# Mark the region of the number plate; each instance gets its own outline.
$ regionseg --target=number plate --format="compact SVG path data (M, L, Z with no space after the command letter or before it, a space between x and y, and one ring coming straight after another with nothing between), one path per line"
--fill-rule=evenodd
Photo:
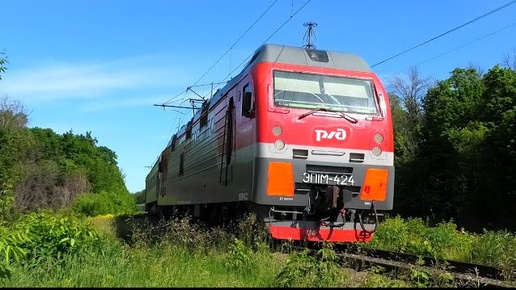
M354 183L353 175L349 174L330 174L314 173L304 172L302 182L305 183L319 184L332 185L353 185Z

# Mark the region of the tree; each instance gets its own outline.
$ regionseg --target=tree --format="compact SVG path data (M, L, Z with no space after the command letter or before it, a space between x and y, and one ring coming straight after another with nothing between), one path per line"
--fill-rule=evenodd
M502 61L502 66L503 66L512 70L515 72L516 72L516 49L513 49L513 52L511 56L510 52L503 56Z
M482 107L480 112L479 112L484 122L491 122L492 127L497 125L502 119L505 112L510 109L516 106L516 72L508 68L503 68L497 65L496 65L486 74L483 80L486 89L482 97Z
M483 126L470 124L478 119L479 105L484 89L482 78L475 68L457 68L452 71L450 78L439 82L429 90L424 100L425 115L422 128L422 147L420 164L425 170L421 173L425 177L420 185L427 199L425 203L438 219L456 217L459 211L459 205L469 193L469 188L466 184L475 168L473 156L463 155L468 152L472 152L471 148L458 148L459 146L466 147L481 142L481 140L469 140L474 136L481 138L483 134ZM462 137L467 139L461 141Z
M137 204L141 204L145 203L145 190L140 190L142 191L139 191L135 193L132 194L136 197L135 198Z
M477 206L473 209L477 215L482 215L491 228L509 228L516 229L516 216L513 208L516 201L516 171L516 143L515 139L516 133L516 71L509 68L503 68L495 65L484 77L485 91L482 97L481 105L483 110L480 116L485 123L489 130L479 151L481 155L477 162L482 165L478 174L479 180L478 189L472 201Z
M409 71L406 79L401 77L395 77L388 86L392 112L396 142L396 146L398 150L396 157L400 160L412 160L417 153L418 144L418 131L421 124L423 113L422 100L430 83L430 78L423 77L419 72L416 67L412 67Z
M497 65L484 74L474 67L454 69L449 78L438 82L429 89L423 99L423 114L418 137L418 153L414 157L413 161L402 164L396 187L398 197L402 196L402 202L413 207L405 212L420 216L430 214L437 221L453 218L461 225L471 230L481 230L485 227L492 229L503 228L516 229L516 216L513 212L513 206L516 201L516 174L513 170L516 166L516 128L516 73L508 68L503 68ZM396 118L395 109L392 115Z
M395 196L396 212L404 214L416 214L425 204L418 204L425 201L421 196L421 192L414 191L421 178L419 174L421 168L416 162L418 159L420 147L419 141L420 129L423 115L422 100L430 83L430 79L423 77L415 67L410 69L407 77L395 77L388 86L394 129L395 148L395 165L396 169L395 182Z
M22 105L17 101L12 101L5 97L1 97L0 100L0 216L6 217L11 211L15 197L15 191L16 183L21 176L20 161L26 159L30 147L31 141L26 131L27 119L27 115Z
M464 128L471 120L475 118L479 112L478 104L484 89L481 77L476 69L472 68L462 69L464 68L458 68L453 70L450 78L446 80L438 82L436 86L429 90L424 102L424 106L426 114L425 119L425 131L428 132L428 138L439 138L444 136L443 134L450 128Z
M5 51L0 51L0 80L2 80L2 74L3 72L4 74L7 69L7 67L5 66L8 62L7 57L5 55Z
M26 128L28 121L28 115L23 105L18 101L14 100L10 100L7 96L2 96L4 97L0 97L0 129L17 129Z
M395 77L390 83L388 87L390 92L399 97L403 108L408 114L409 123L415 124L419 124L422 114L423 107L422 106L422 100L430 84L430 78L422 76L416 67L411 67L409 71L406 79L399 77Z

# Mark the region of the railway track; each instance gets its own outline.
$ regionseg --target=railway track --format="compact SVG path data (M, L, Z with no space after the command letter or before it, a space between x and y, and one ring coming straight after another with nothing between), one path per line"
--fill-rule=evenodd
M415 270L423 271L428 274L429 279L436 278L441 274L447 273L451 274L457 287L472 287L479 288L483 287L512 288L516 286L515 273L491 266L447 260L439 259L417 255L381 250L372 249L351 245L336 244L332 246L339 259L341 265L360 271L370 268L374 266L379 266L395 275ZM320 244L314 243L305 246L293 246L292 250L309 250L311 255L315 255L320 248Z

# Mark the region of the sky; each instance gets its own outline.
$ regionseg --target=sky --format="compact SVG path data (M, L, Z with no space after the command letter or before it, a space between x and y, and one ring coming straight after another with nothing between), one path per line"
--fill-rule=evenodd
M306 43L306 22L317 22L312 40L316 48L358 54L368 62L386 85L395 76L403 77L411 67L416 67L422 75L438 80L447 79L453 69L473 65L486 71L502 61L504 55L516 53L516 3L466 25L387 61L383 61L477 18L514 0L442 0L424 1L402 0L383 1L371 0L356 1L334 0L220 0L216 1L152 0L0 0L1 23L0 28L0 51L4 51L9 62L0 82L0 95L21 102L29 115L29 127L49 128L60 134L71 131L75 134L89 133L98 140L98 146L106 146L117 154L119 166L129 191L133 193L144 189L146 175L172 135L192 117L192 110L155 107L159 104L189 106L189 98L198 98L196 93L209 98L213 83L214 90L237 74L256 49L265 43L301 46Z

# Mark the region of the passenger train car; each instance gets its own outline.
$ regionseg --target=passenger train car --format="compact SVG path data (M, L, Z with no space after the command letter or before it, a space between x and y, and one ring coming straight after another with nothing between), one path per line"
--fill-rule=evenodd
M353 54L272 44L264 44L256 51L244 69L202 105L189 122L174 134L146 177L146 207L149 212L185 211L194 216L214 222L237 215L245 211L255 213L267 226L273 238L312 241L347 242L370 241L378 223L378 215L393 208L394 173L393 158L393 127L389 101L384 86L362 57Z

